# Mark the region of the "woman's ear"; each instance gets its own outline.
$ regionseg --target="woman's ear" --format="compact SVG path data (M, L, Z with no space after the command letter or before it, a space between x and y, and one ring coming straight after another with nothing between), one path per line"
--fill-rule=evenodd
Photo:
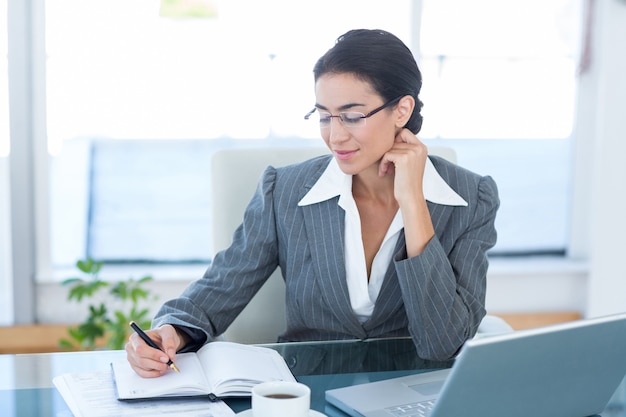
M396 126L401 128L405 126L408 122L413 112L415 105L415 98L409 95L406 95L400 99L396 107L397 116L396 121Z

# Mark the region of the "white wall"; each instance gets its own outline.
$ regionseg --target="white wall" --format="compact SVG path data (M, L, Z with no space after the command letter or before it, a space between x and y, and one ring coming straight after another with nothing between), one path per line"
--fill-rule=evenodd
M489 313L513 313L575 311L583 313L586 300L586 291L588 272L587 262L568 259L557 259L546 257L537 258L501 259L495 259L491 261L488 277L486 304L486 308Z

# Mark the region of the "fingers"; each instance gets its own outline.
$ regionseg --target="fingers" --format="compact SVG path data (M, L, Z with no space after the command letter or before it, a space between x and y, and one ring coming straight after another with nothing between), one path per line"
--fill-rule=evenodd
M404 128L399 131L395 138L395 142L391 149L383 156L379 165L379 176L383 176L389 173L396 172L404 167L411 173L417 166L423 166L428 152L427 147L408 129Z
M383 176L389 173L392 173L394 168L393 162L390 160L387 154L385 154L381 160L379 164L379 170L378 175L382 177Z
M420 143L421 145L421 141L409 130L405 128L402 128L398 133L395 138L396 143Z
M146 331L146 334L158 345L170 352L172 356L161 350L150 347L136 334L131 335L125 347L128 362L136 373L142 377L149 378L161 376L169 370L167 363L170 359L175 360L175 355L178 335L172 326L164 326L157 329Z
M176 357L176 351L178 350L180 343L180 338L174 327L170 325L165 325L158 329L161 340L161 346L163 350L172 361L175 361Z

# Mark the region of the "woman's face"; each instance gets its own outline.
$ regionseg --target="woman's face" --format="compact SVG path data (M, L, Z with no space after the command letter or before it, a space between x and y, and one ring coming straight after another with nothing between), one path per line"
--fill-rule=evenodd
M373 166L378 170L378 162L387 151L393 146L397 130L394 118L393 105L388 109L384 109L367 118L364 126L358 126L348 127L343 125L339 118L332 117L329 125L325 126L320 125L321 136L333 154L343 172L350 175L355 175ZM359 112L365 115L384 104L384 99L376 93L369 83L362 80L349 73L337 74L328 73L319 77L315 85L316 105L317 111L328 112L335 117L341 112Z

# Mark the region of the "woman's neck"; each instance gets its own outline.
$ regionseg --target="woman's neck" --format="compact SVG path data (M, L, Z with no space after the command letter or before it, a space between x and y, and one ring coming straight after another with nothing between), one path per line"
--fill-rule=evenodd
M352 187L352 192L355 199L362 199L373 200L386 205L388 204L397 205L394 195L394 175L392 171L382 177L378 175L378 169L377 164L353 176Z

